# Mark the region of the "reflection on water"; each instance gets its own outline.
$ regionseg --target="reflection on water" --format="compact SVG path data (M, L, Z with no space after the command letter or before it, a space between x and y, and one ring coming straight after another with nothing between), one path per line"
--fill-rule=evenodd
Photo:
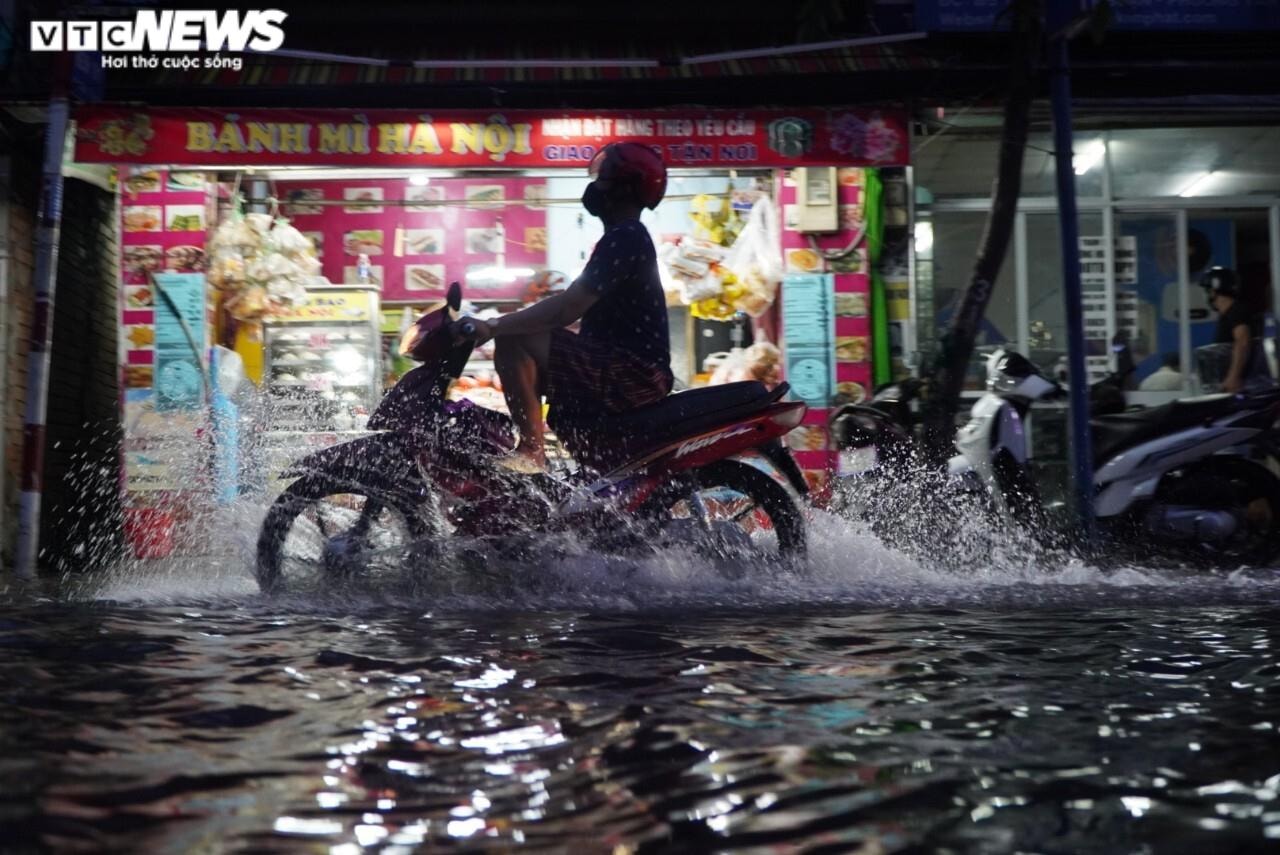
M901 852L1260 851L1280 840L1280 771L1273 757L1280 714L1280 585L1267 573L1194 579L1157 570L1102 571L1068 562L1050 568L1004 562L962 573L932 571L834 526L822 534L806 574L780 578L759 567L737 582L676 554L629 565L556 551L538 565L496 569L476 584L396 585L268 602L254 594L242 559L122 573L91 587L65 586L57 600L11 591L0 596L0 848L20 850L404 852L465 842L472 850L624 851Z

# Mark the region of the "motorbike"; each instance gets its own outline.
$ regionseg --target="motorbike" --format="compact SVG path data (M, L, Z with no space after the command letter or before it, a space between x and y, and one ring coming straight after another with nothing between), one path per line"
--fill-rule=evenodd
M973 509L987 505L982 486L971 473L942 471L926 462L919 438L919 420L912 403L921 397L926 384L920 378L908 378L878 388L870 400L838 406L829 416L828 425L837 455L837 473L833 483L831 509L844 518L861 522L884 544L931 563L971 566L990 551L965 524Z
M909 378L899 382L879 387L868 402L844 404L832 411L828 418L828 426L834 444L840 455L837 474L843 478L865 473L878 473L905 464L915 456L917 449L917 421L911 403L919 397L925 383L918 378Z
M431 549L449 541L517 542L561 532L577 535L589 550L623 554L681 542L727 559L771 558L784 565L805 552L806 534L801 502L809 488L781 438L802 421L807 405L784 400L790 388L784 383L771 390L754 381L677 392L648 407L592 418L559 436L578 467L558 474L518 475L495 464L517 444L513 424L507 415L448 397L450 387L463 371L474 347L474 326L458 316L462 300L461 286L451 283L444 306L419 318L402 336L400 351L419 362L387 393L368 421L368 435L306 455L283 473L294 479L269 508L258 537L256 579L263 592L276 593L307 581L323 583L374 572L387 559L402 566L406 547Z
M1271 453L1270 444L1280 410L1280 388L1244 395L1216 394L1178 400L1162 406L1091 417L1095 493L1092 507L1101 533L1110 545L1122 550L1137 549L1222 567L1264 564L1280 556L1280 479L1259 460ZM985 486L998 512L1035 532L1047 531L1047 510L1030 475L1026 422L1031 403L1063 396L1063 388L1017 352L997 350L987 362L987 392L974 404L968 423L959 430L951 473L971 473Z

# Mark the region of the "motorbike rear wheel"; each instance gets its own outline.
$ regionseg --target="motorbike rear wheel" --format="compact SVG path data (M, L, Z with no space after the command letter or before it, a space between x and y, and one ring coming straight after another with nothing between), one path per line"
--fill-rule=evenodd
M1214 456L1164 476L1154 499L1157 504L1186 506L1212 511L1226 511L1236 518L1237 528L1230 540L1223 542L1188 542L1172 545L1172 549L1182 557L1189 557L1199 563L1224 569L1271 564L1280 554L1280 479L1264 467L1245 459L1228 456Z
M653 496L647 510L662 526L685 520L705 529L714 550L720 558L745 558L790 560L804 557L807 545L804 517L791 491L769 475L749 464L734 460L722 460L692 472L694 490L663 490Z
M319 474L304 476L286 488L269 509L261 529L257 547L256 578L262 593L274 594L305 587L328 587L356 575L377 571L382 563L393 563L402 557L401 551L427 532L409 497Z

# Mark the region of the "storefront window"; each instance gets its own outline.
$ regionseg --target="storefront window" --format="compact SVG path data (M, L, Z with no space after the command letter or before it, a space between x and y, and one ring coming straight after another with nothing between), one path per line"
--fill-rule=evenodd
M1062 250L1059 218L1056 213L1026 214L1027 314L1027 346L1029 358L1047 372L1063 369L1067 350L1067 332L1063 286ZM1101 312L1090 312L1086 307L1085 330L1089 357L1105 357L1105 315ZM1102 228L1101 215L1094 213L1082 213L1077 217L1082 246L1101 241ZM1086 295L1104 292L1104 280L1102 272L1090 268L1091 261L1082 261L1081 286Z
M1168 212L1122 212L1116 216L1116 232L1119 244L1132 248L1133 267L1117 271L1117 297L1131 298L1132 310L1119 327L1129 331L1129 343L1136 367L1136 379L1139 383L1159 368L1165 358L1180 354L1183 318L1189 316L1194 325L1206 321L1209 313L1197 288L1192 287L1184 294L1179 282L1178 243L1178 216ZM1195 282L1195 272L1207 264L1208 245L1202 246L1199 241L1188 240L1188 267Z
M1280 127L1217 127L1213 128L1156 128L1115 130L1108 133L1114 196L1129 199L1154 197L1241 196L1280 192Z
M932 217L932 233L933 321L937 336L945 331L958 307L972 275L974 260L986 224L987 214L980 212L937 212ZM965 388L980 389L984 378L981 360L998 346L1012 343L1016 348L1018 340L1014 265L1011 258L1005 258L977 338L977 349Z
M988 135L941 135L921 141L913 153L915 181L928 197L936 200L990 196L997 164L1000 141L998 131ZM1029 136L1024 156L1021 191L1024 196L1048 196L1056 194L1053 139L1051 133L1034 133ZM1098 197L1103 191L1101 158L1095 156L1103 134L1096 132L1076 133L1073 150L1078 168L1089 167L1076 177L1076 191L1079 196Z

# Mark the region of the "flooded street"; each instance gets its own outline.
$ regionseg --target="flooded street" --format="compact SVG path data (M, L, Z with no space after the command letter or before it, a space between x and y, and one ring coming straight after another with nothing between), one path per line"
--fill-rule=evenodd
M1045 568L1008 561L962 574L930 571L848 531L817 534L810 567L784 579L757 567L735 582L680 555L626 569L587 559L524 568L522 583L385 588L268 600L257 595L241 560L66 582L55 597L11 589L0 595L0 836L4 851L142 851L403 852L425 849L637 852L1245 852L1280 845L1280 768L1273 753L1280 716L1280 584L1271 573L1196 578L1148 569Z

